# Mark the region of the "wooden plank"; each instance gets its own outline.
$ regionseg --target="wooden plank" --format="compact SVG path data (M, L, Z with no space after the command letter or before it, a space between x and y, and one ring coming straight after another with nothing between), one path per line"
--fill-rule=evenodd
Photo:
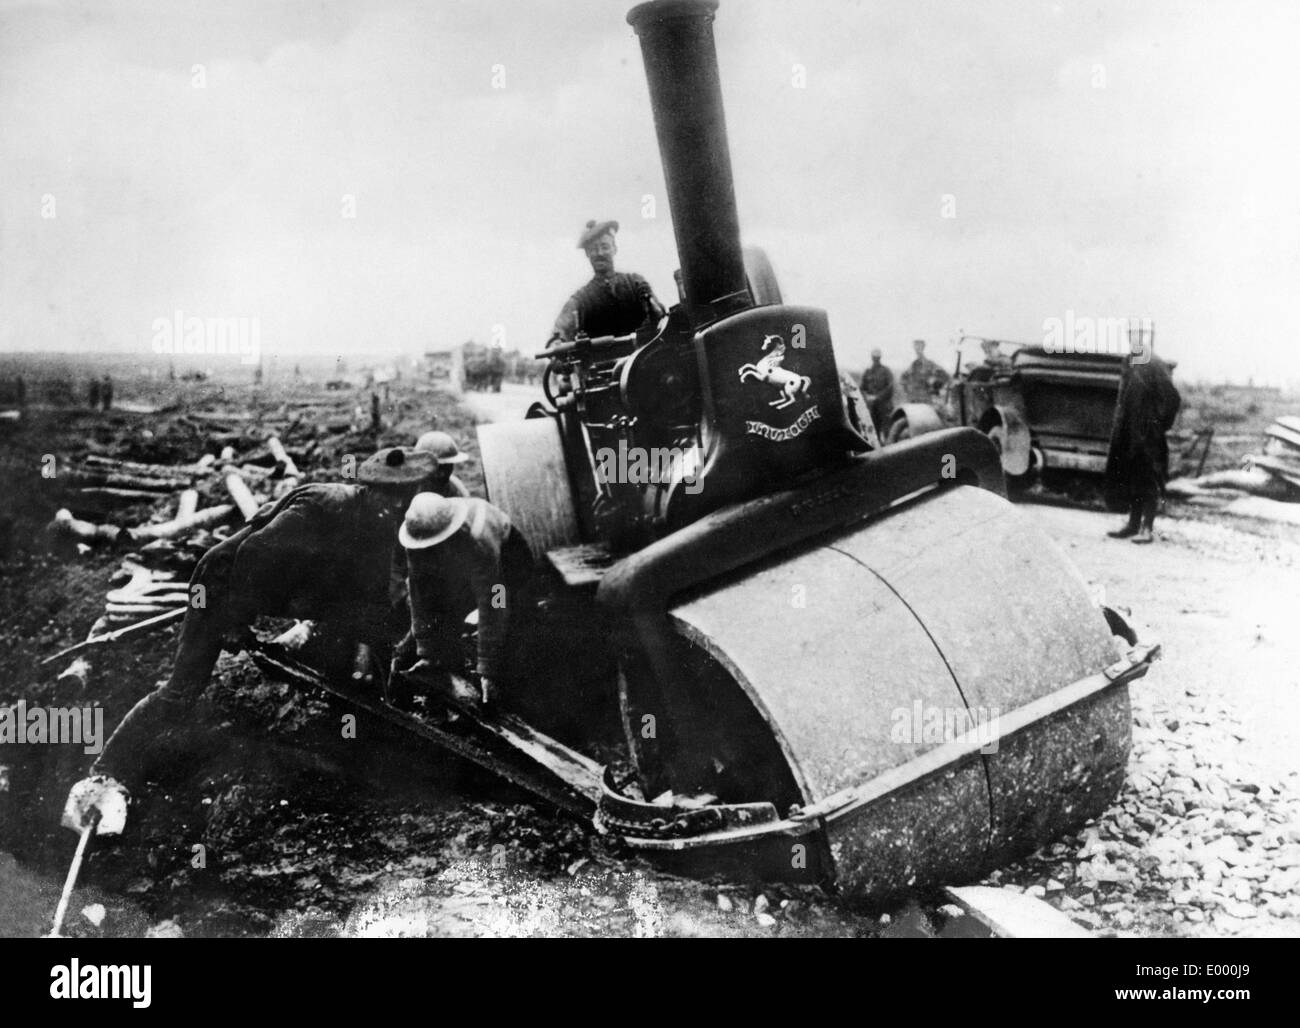
M98 498L108 501L119 501L123 503L134 503L143 501L152 502L161 498L163 494L157 491L107 487L83 487L78 491L85 496Z
M388 705L378 698L332 682L314 669L280 653L276 645L265 642L249 653L263 674L298 685L320 689L357 708L435 744L494 773L565 810L587 819L593 814L602 792L602 765L531 728L518 719L506 714L494 723L466 710L457 710L465 727L458 731Z
M1041 899L1007 889L984 886L946 887L944 892L970 915L997 935L1006 938L1093 938L1092 934L1063 913Z
M1258 496L1249 496L1232 501L1224 509L1228 514L1254 518L1273 522L1300 525L1300 504L1282 502ZM1300 485L1300 479L1295 484Z
M565 547L548 550L546 556L550 564L563 578L567 586L576 588L597 585L615 561L607 545L601 543Z
M1279 419L1265 430L1267 436L1277 440L1293 450L1300 449L1300 427L1295 424L1296 418Z

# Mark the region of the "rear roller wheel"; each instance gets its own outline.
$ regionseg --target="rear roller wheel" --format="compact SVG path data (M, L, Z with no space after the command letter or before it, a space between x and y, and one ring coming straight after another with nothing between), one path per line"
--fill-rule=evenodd
M573 545L579 541L577 517L559 427L552 417L478 425L477 432L487 498L506 513L528 542L535 560L542 561L549 549Z
M945 427L942 417L934 407L924 403L907 403L896 409L893 414L886 437L887 445L941 430Z

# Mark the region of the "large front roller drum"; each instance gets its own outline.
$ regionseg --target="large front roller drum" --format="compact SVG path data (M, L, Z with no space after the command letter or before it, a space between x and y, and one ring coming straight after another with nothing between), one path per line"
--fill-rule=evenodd
M1101 814L1122 784L1130 741L1127 686L1115 685L998 740L1008 716L1032 703L1050 708L1057 692L1114 664L1121 651L1080 577L1056 547L1005 500L979 488L957 486L786 559L769 563L673 608L670 615L683 649L682 676L666 686L634 673L626 676L624 706L631 738L650 712L667 724L656 741L636 740L648 788L714 792L725 802L773 801L783 816L792 803L808 809L874 784L886 797L825 818L815 833L779 841L786 849L811 843L829 864L829 875L847 892L879 898L922 884L968 880ZM914 782L916 762L969 728L980 733L988 749Z

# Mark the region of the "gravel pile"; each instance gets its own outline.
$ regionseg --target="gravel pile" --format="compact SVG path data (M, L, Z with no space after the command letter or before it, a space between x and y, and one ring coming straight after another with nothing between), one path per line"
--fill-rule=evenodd
M1134 692L1134 744L1126 783L1119 799L1098 822L985 879L985 883L1016 889L1045 899L1091 930L1122 935L1300 935L1300 787L1296 774L1270 781L1251 767L1232 713L1222 702L1188 690L1177 708Z

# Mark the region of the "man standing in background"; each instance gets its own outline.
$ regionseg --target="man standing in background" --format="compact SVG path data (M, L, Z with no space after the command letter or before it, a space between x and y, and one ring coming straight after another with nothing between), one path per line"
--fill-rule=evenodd
M913 342L916 358L901 377L902 384L907 402L926 403L933 403L948 382L950 377L947 371L938 364L925 356L925 341L918 339Z
M1125 527L1107 533L1112 538L1130 538L1136 544L1149 544L1154 541L1152 530L1157 507L1164 493L1169 454L1166 434L1173 425L1182 400L1172 381L1167 365L1154 355L1139 364L1131 352L1125 359L1112 429L1106 474L1106 500L1113 509L1128 509L1129 517Z
M882 435L886 432L889 418L893 410L894 373L882 363L882 352L878 347L871 351L871 364L862 376L860 388L866 402L871 419L878 435Z

